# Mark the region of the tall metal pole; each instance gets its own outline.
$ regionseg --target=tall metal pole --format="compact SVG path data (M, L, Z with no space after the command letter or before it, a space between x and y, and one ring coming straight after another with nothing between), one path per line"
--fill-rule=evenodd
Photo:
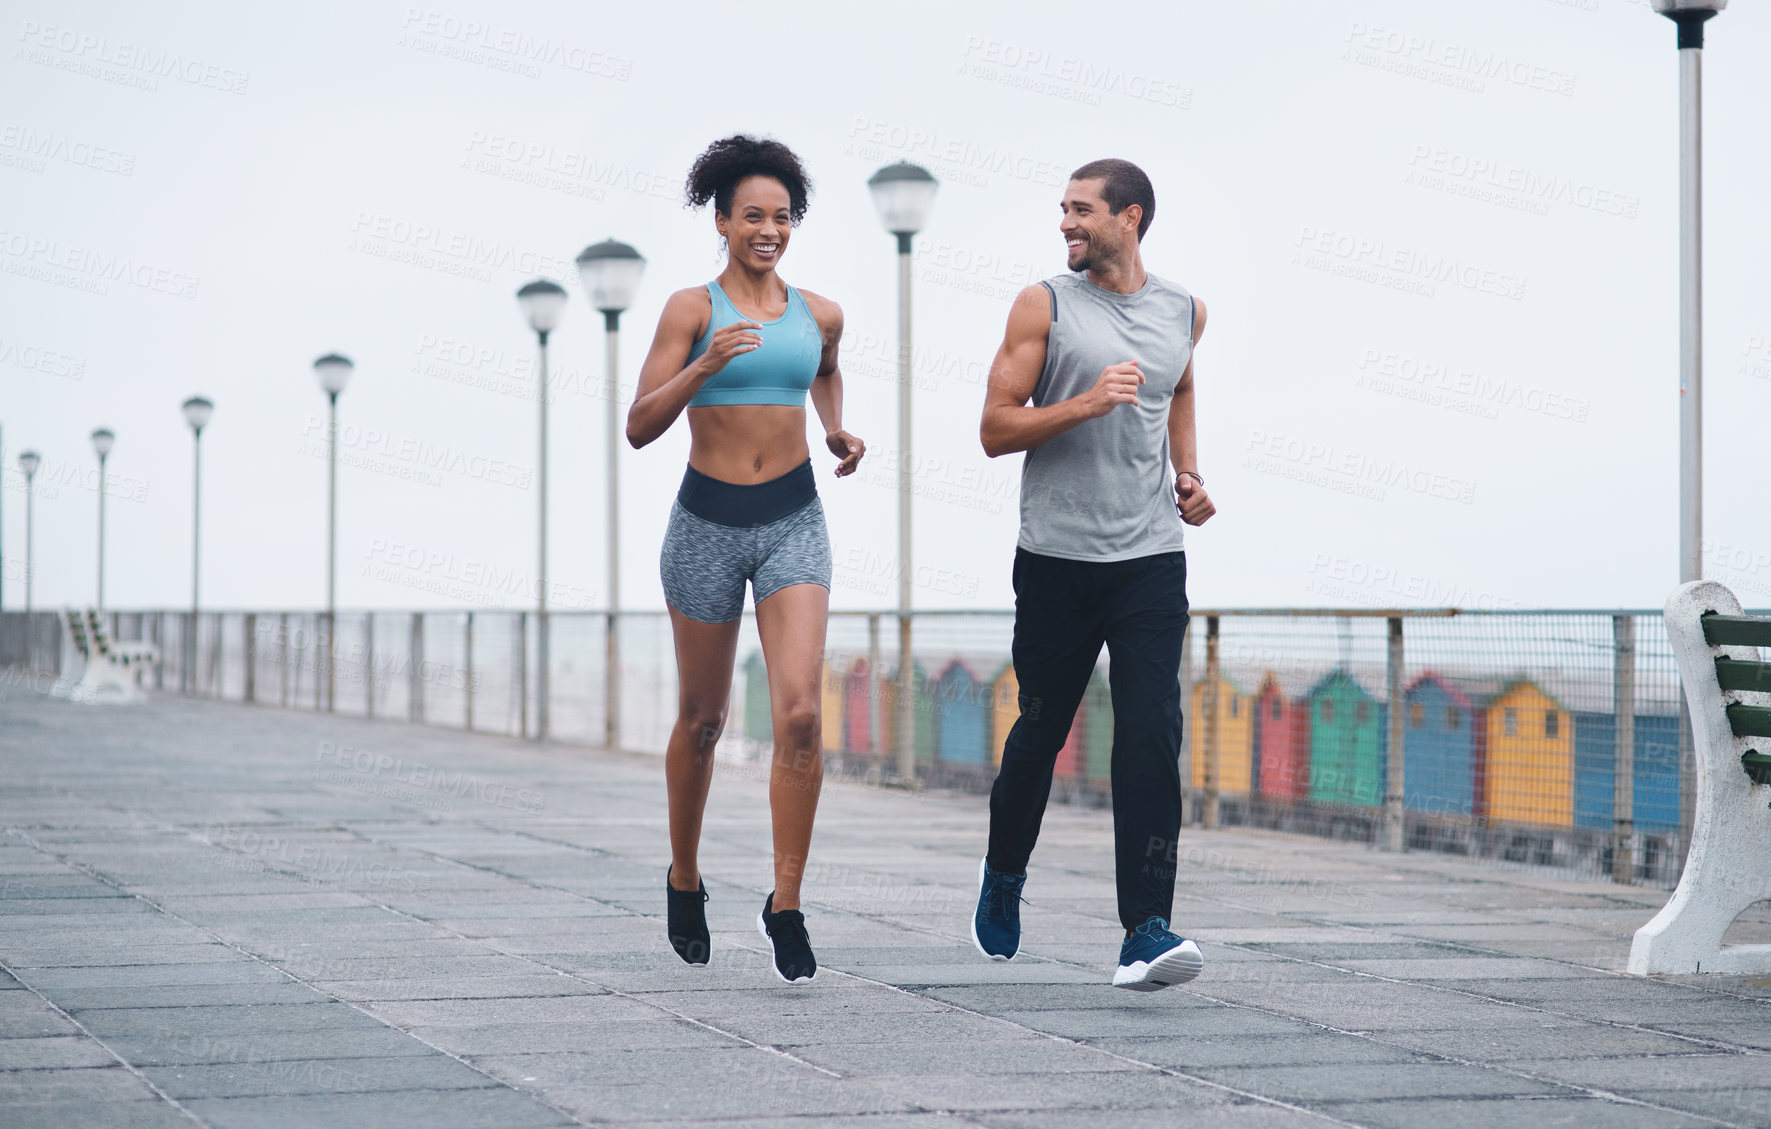
M619 749L620 737L620 689L621 685L619 631L620 598L618 452L621 435L618 419L618 351L620 310L605 310L607 418L606 452L607 514L607 607L605 671L605 748Z
M191 601L191 609L194 620L199 608L200 534L201 428L195 428L194 433L193 523L193 559Z
M98 482L98 546L96 610L102 611L104 606L105 506L106 456L99 454L100 474Z
M329 396L328 442L329 446L328 475L328 530L326 620L325 627L325 708L330 712L334 702L334 665L336 549L337 405L338 393L332 391Z
M1702 383L1701 104L1702 20L1681 20L1679 24L1680 100L1680 583L1701 579L1702 493Z
M1726 6L1727 0L1652 0L1654 9L1675 22L1680 63L1680 527L1679 570L1681 584L1702 578L1702 159L1701 125L1702 55L1705 22ZM1693 830L1696 768L1689 710L1681 695L1680 708L1680 829L1678 854L1682 866Z
M1399 852L1405 850L1405 746L1406 742L1403 712L1406 706L1404 635L1402 617L1390 617L1388 621L1387 674L1388 692L1386 768L1383 847L1386 851Z
M901 232L897 234L899 265L899 476L899 569L898 602L899 628L899 672L896 708L897 769L900 780L909 785L915 777L914 718L914 666L912 646L912 489L910 465L912 450L912 321L911 317L912 233Z
M27 519L26 542L25 583L25 610L28 615L33 609L34 558L34 542L33 538L34 520L34 474L27 474Z
M544 742L549 736L550 662L550 637L547 602L548 450L547 436L548 380L548 330L538 330L539 348L539 466L538 470L539 518L537 605L537 716L536 739Z
M181 634L182 656L180 667L180 683L181 693L190 694L193 679L192 672L196 657L195 632L199 618L200 506L200 428L194 428L193 524L193 560L191 608L188 629Z
M5 560L3 548L3 506L0 506L0 611L4 611L4 586ZM0 467L3 467L4 450L3 436L0 436ZM0 487L0 502L3 502L4 489ZM3 477L3 469L0 469L0 477Z

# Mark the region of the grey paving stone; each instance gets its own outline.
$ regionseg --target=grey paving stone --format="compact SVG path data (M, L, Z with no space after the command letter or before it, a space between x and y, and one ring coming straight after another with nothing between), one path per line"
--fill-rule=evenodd
M50 994L65 988L112 987L151 987L181 985L212 985L258 983L286 983L287 979L274 967L235 955L234 959L208 964L152 965L108 965L67 968L20 968L20 973L34 986Z
M1201 1034L1306 1034L1312 1029L1297 1020L1250 1009L1195 1006L1191 1008L1147 1008L1131 1010L1097 1009L995 1012L1001 1018L1039 1032L1073 1038L1102 1038L1162 1035L1177 1037Z
M835 1014L761 1015L722 1018L717 1024L723 1029L769 1045L789 1047L804 1045L901 1043L945 1043L974 1040L982 1044L1018 1038L1025 1033L993 1017L974 1015L948 1008L922 1010L875 1012L862 1019L847 1008Z
M1378 1098L1427 1097L1483 1097L1567 1093L1565 1086L1531 1080L1508 1072L1450 1063L1431 1062L1390 1064L1273 1065L1202 1068L1197 1075L1269 1097L1312 1102L1368 1100Z
M701 1025L672 1017L653 1020L625 1020L617 1033L604 1022L561 1023L555 1022L494 1024L468 1027L422 1027L410 1029L410 1035L458 1056L564 1053L609 1046L612 1036L618 1036L618 1047L635 1052L676 1048L728 1047L745 1045L740 1041Z
M0 1070L95 1067L116 1065L116 1058L96 1041L84 1035L0 1039Z
M191 1129L193 1122L185 1113L168 1101L136 1101L106 1102L48 1102L11 1106L5 1110L6 1129L70 1129L75 1126L108 1129Z
M1630 1096L1664 1105L1702 1117L1711 1117L1754 1126L1771 1125L1771 1085L1724 1087L1697 1089L1648 1089L1632 1092Z
M280 978L280 982L263 982L142 987L138 986L73 987L44 989L44 993L58 1006L68 1010L237 1005L328 1003L333 1001L312 988Z
M4 1001L0 1001L0 1039L40 1037L75 1034L79 1029L33 993L20 991L7 993Z
M644 1119L696 1120L699 1124L724 1124L729 1118L792 1115L797 1125L819 1125L834 1116L906 1112L915 1104L866 1081L840 1080L810 1073L789 1085L781 1083L755 1088L724 1086L709 1088L662 1087L643 1084L586 1086L560 1085L541 1088L535 1092L555 1107L586 1121L608 1121L624 1125Z
M222 1034L187 1031L158 1032L143 1036L108 1037L105 1043L126 1061L139 1066L167 1065L193 1063L267 1062L288 1060L435 1054L433 1048L394 1028L378 1025L367 1028L339 1028L305 1031L257 1032Z
M135 1035L236 1035L272 1032L372 1028L380 1025L374 1018L342 1003L306 1003L253 1006L217 1006L89 1009L72 1012L82 1025L100 1038Z
M377 1001L364 1005L373 1015L402 1028L418 1027L481 1026L488 1024L516 1022L579 1022L656 1019L662 1017L657 1009L635 999L606 995L573 996L496 999Z
M16 1106L47 1103L73 1103L156 1102L161 1101L143 1081L119 1065L72 1069L60 1068L14 1070L0 1073L0 1112Z
M962 1111L1089 1110L1099 1119L1103 1110L1166 1108L1173 1124L1187 1124L1191 1110L1225 1104L1230 1096L1220 1089L1192 1080L1153 1071L1115 1071L1104 1073L1069 1072L1048 1074L947 1073L874 1079L888 1092L915 1102L920 1107Z
M575 1124L570 1118L533 1098L510 1090L497 1089L474 1091L405 1091L369 1094L332 1094L194 1099L181 1103L214 1129L294 1129L306 1126L336 1129L343 1126L373 1126L377 1129L506 1129L552 1129Z
M643 1050L592 1048L550 1053L476 1056L469 1061L492 1077L520 1087L532 1082L540 1090L646 1084L660 1089L679 1088L688 1093L734 1086L791 1087L799 1078L817 1073L785 1056L754 1047L732 1044L719 1048L656 1048Z
M441 1053L375 1058L302 1059L145 1067L142 1072L167 1095L175 1099L331 1093L381 1093L406 1090L474 1090L498 1085L492 1078Z
M985 1042L974 1039L954 1042L801 1044L791 1047L792 1052L805 1060L843 1073L868 1075L999 1074L1110 1072L1142 1069L1135 1065L1074 1042L1026 1036L1019 1038L1001 1038Z
M1587 1097L1505 1098L1482 1100L1449 1100L1445 1099L1320 1103L1315 1108L1351 1123L1373 1129L1418 1129L1427 1125L1435 1129L1493 1129L1497 1126L1562 1127L1569 1129L1712 1129L1714 1122L1669 1111Z
M1140 1061L1191 1073L1200 1068L1219 1066L1259 1066L1278 1064L1396 1063L1425 1061L1424 1057L1403 1047L1367 1038L1319 1030L1310 1034L1223 1036L1190 1035L1135 1038L1087 1038L1089 1044Z
M1698 1049L1687 1041L1632 1029L1563 1020L1555 1023L1523 1023L1516 1027L1472 1029L1390 1031L1383 1036L1386 1042L1426 1052L1475 1061L1494 1062L1509 1059L1551 1059L1662 1055L1685 1056Z
M1695 1039L1731 1047L1771 1050L1771 1028L1761 1023L1742 1024L1736 1023L1649 1022L1644 1024L1663 1031L1685 1035Z
M188 944L162 944L145 946L44 944L27 948L22 946L0 946L0 959L10 966L22 969L68 967L110 966L120 963L121 956L137 964L205 964L228 960L240 955L228 946L215 943L192 943Z
M498 999L523 997L605 995L606 989L572 977L537 970L525 975L505 975L485 977L462 977L458 976L383 980L315 981L315 986L344 1000L355 1002L409 1000L474 999Z
M1647 1088L1658 1090L1687 1089L1749 1089L1766 1081L1767 1065L1763 1054L1684 1054L1553 1060L1531 1058L1496 1064L1573 1084L1622 1093Z

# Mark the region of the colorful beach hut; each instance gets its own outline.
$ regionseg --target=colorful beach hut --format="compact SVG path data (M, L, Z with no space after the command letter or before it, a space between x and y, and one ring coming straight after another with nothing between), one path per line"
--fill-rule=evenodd
M760 652L752 652L743 663L744 677L744 738L772 750L772 714L765 662Z
M843 686L843 711L846 748L850 754L865 753L873 749L870 715L870 673L868 659L859 656L851 665Z
M1220 792L1245 793L1249 791L1253 777L1254 698L1240 690L1228 677L1220 675L1216 702L1218 765L1216 785ZM1204 788L1207 728L1205 699L1207 684L1203 679L1193 687L1191 705L1193 721L1189 729L1192 745L1191 787Z
M1572 827L1574 786L1573 721L1571 713L1528 678L1509 682L1482 710L1484 735L1483 810L1490 822L1533 824L1554 827Z
M932 688L923 665L919 661L913 663L913 682L915 690L912 702L913 723L912 740L917 761L930 761L935 754L935 704L932 697ZM895 667L885 670L879 684L881 728L884 747L889 752L896 749L897 699L897 671Z
M1265 676L1253 706L1255 717L1255 747L1258 760L1258 788L1262 795L1283 798L1304 798L1309 791L1309 726L1310 710L1307 698L1288 694L1277 675L1270 673Z
M935 743L938 758L945 763L988 765L991 704L991 686L977 679L964 661L956 658L949 663L934 683Z
M846 670L841 660L827 658L823 666L820 690L820 706L821 744L825 752L845 752L844 731L845 727L844 692L846 681Z
M1004 744L1011 729L1019 714L1018 699L1018 682L1012 662L1003 664L996 672L992 680L991 698L990 757L993 763L1000 765Z
M1018 694L1018 680L1011 661L999 669L992 683L991 736L991 760L1000 766L1003 745L1019 715ZM1054 774L1060 776L1075 776L1086 746L1087 692L1079 707L1065 742L1056 759Z
M1109 683L1098 666L1090 679L1084 698L1084 772L1087 780L1105 787L1110 785L1114 720Z
M1654 834L1677 830L1679 823L1679 720L1676 715L1636 714L1633 724L1633 819L1636 831ZM1596 712L1573 713L1575 773L1574 823L1577 827L1608 829L1614 826L1614 786L1616 774L1616 722L1613 714Z
M1310 721L1310 799L1317 802L1376 806L1381 800L1384 777L1385 725L1383 704L1346 671L1335 671L1320 681L1309 695Z
M1435 672L1425 672L1405 690L1404 753L1404 802L1407 809L1429 814L1467 816L1475 814L1476 715L1470 699Z

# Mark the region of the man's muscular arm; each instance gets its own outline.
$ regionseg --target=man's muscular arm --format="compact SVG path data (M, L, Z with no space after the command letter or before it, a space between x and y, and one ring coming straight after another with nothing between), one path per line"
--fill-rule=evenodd
M1215 513L1215 507L1206 492L1198 472L1197 446L1195 426L1194 357L1190 357L1171 401L1168 419L1171 460L1177 471L1175 485L1178 509L1187 525L1200 525ZM1203 334L1207 317L1205 305L1194 299L1193 343L1195 347Z
M1071 399L1041 407L1028 405L1045 364L1051 319L1051 294L1042 284L1026 287L1017 297L1009 315L1005 338L991 366L980 430L983 448L989 458L1037 447L1085 420L1105 415L1121 403L1137 403L1137 386L1144 382L1135 359L1105 368L1093 389Z

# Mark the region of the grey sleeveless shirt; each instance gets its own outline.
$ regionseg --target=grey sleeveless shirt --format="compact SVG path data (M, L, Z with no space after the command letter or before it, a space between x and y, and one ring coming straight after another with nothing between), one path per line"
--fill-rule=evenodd
M1109 562L1183 550L1183 524L1176 510L1167 426L1171 399L1191 356L1194 315L1193 299L1186 289L1150 274L1140 291L1127 295L1104 290L1077 273L1057 276L1042 283L1051 291L1053 316L1044 365L1031 402L1041 407L1079 396L1094 386L1102 370L1113 363L1137 359L1144 377L1137 404L1121 404L1106 415L1083 422L1026 453L1022 472L1020 548L1037 554L1082 561Z

